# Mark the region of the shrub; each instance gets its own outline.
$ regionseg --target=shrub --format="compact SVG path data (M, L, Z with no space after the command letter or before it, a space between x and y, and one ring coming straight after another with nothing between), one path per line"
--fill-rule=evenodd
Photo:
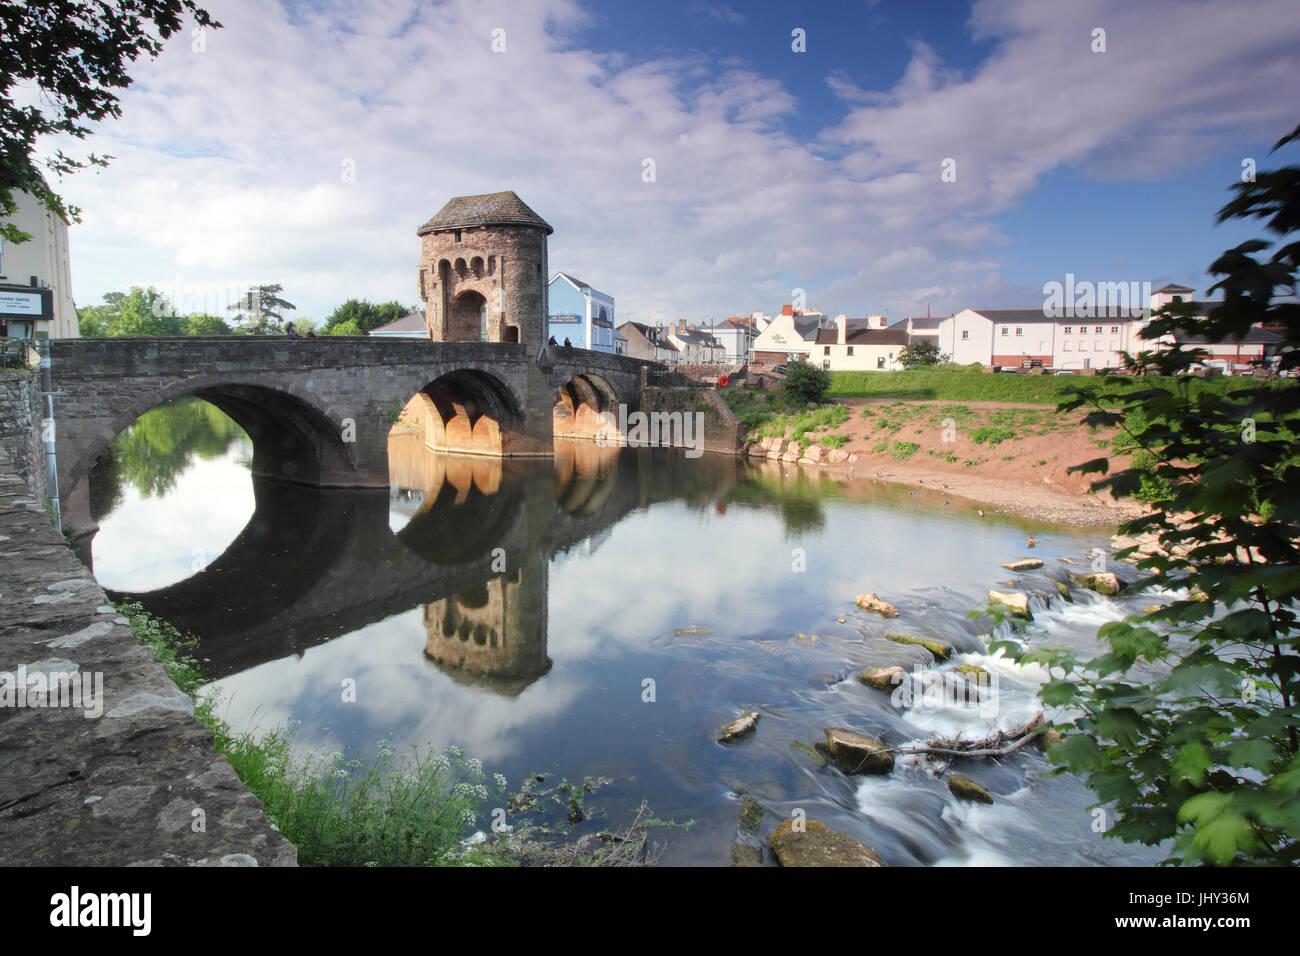
M829 372L807 362L795 362L789 364L784 381L784 392L791 398L806 403L810 402L821 403L830 387L831 379Z

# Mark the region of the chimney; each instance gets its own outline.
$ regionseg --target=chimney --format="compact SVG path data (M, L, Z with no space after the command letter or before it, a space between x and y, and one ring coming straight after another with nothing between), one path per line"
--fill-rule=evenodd
M837 328L837 344L841 346L846 345L846 334L847 316L844 314L837 314L834 320Z
M785 304L782 308L782 316L793 316L793 306L790 304Z
M868 318L868 328L875 329L881 329L885 328L886 324L884 316L881 314L871 314Z

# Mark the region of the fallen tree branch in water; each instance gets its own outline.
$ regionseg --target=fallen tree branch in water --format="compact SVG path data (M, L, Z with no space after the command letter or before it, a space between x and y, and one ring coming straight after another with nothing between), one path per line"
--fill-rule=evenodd
M888 752L899 754L932 755L963 758L1008 756L1042 735L1045 729L1041 711L1024 726L1008 731L1002 731L978 741L957 741L950 747L927 745L911 747L889 748Z

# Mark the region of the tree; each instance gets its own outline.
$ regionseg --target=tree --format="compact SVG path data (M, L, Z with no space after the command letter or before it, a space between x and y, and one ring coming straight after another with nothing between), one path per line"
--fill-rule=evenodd
M239 313L239 321L247 331L257 334L264 334L273 322L277 329L283 321L283 312L296 309L295 305L279 297L279 293L283 291L281 284L270 284L253 287L227 309Z
M174 314L174 310L164 295L155 288L132 287L119 304L115 311L108 314L102 328L102 334L110 336L173 336L183 334L181 319Z
M165 40L182 28L182 17L189 12L201 28L221 26L191 0L100 0L94 4L73 0L0 0L0 137L0 219L14 215L17 208L15 192L27 192L65 221L80 222L80 210L66 204L49 186L41 166L60 177L91 165L104 167L112 157L91 155L79 160L59 151L41 162L33 157L38 137L61 134L83 139L90 133L87 123L121 115L117 92L131 84L125 68L142 55L157 56ZM0 239L17 244L32 238L11 223L0 223ZM39 104L18 105L32 86L39 92Z
M182 321L182 333L188 335L206 336L213 335L229 335L233 331L229 325L222 317L203 313L194 313L184 317Z
M783 386L786 394L793 399L803 403L813 402L820 403L824 398L830 386L830 376L829 372L808 362L792 362L788 365Z
M937 343L923 339L905 346L899 351L899 362L906 369L932 366L948 362L951 357L940 352Z
M1043 702L1075 711L1062 742L1049 750L1054 763L1084 776L1103 803L1114 803L1115 820L1107 835L1152 845L1171 840L1171 863L1297 863L1300 858L1300 644L1296 607L1300 599L1300 388L1294 380L1249 382L1226 392L1189 386L1196 352L1176 345L1142 356L1164 374L1178 375L1174 388L1153 388L1133 378L1109 377L1097 386L1078 388L1059 410L1090 408L1087 424L1120 426L1145 457L1139 467L1126 468L1093 485L1130 495L1151 475L1166 483L1169 496L1149 514L1120 528L1124 535L1155 534L1161 549L1142 557L1133 547L1118 553L1136 558L1141 577L1126 587L1131 593L1154 585L1186 589L1186 596L1158 609L1105 625L1098 631L1102 654L1084 662L1058 646L1022 652L1013 644L996 644L1022 660L1050 665L1054 678L1042 688ZM1281 368L1300 368L1300 305L1294 301L1300 256L1300 167L1291 164L1234 186L1236 196L1219 211L1218 220L1260 218L1273 239L1253 239L1225 252L1209 267L1224 301L1202 319L1180 302L1159 312L1142 335L1151 341L1179 330L1221 341L1263 324L1281 331ZM1108 474L1108 459L1096 459L1072 470ZM1300 138L1300 126L1273 149Z
M324 331L331 334L365 334L374 329L420 310L416 307L407 307L394 300L376 305L364 300L352 298L341 305L326 319ZM345 333L336 331L336 327L349 322L354 323L355 331Z
M327 326L326 332L331 335L340 336L357 336L365 334L358 326L356 319L350 319L335 324L332 326Z

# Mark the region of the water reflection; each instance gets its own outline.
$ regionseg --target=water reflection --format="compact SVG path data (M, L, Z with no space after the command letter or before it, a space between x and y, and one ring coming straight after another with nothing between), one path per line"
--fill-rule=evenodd
M189 557L193 530L174 515L211 491L218 462L197 458L155 505L150 527L174 529L171 539L148 539L118 526L136 494L101 518L119 592L201 637L199 652L230 705L225 716L237 730L299 721L301 746L354 753L387 738L398 746L459 743L515 783L529 772L606 776L621 782L601 795L613 821L646 798L659 816L699 822L671 846L665 862L726 863L736 824L735 790L752 792L777 818L799 809L868 843L894 863L977 862L1083 863L1143 858L1095 835L1087 808L1095 798L1073 777L1048 778L1039 753L970 769L1000 800L993 808L954 806L940 777L906 770L879 781L844 777L792 745L816 742L826 726L849 726L901 745L946 724L954 714L903 710L853 676L870 666L936 666L926 650L885 639L885 629L903 628L953 644L954 662L994 668L967 612L1007 575L998 564L1023 556L1024 534L1014 522L976 518L974 506L875 482L842 483L782 462L751 465L712 455L693 461L672 450L601 448L589 442L559 443L553 462L433 456L415 434L390 439L390 493L325 490L253 480L244 470L248 507L211 518L230 545L202 570L158 588L149 568ZM1044 636L1080 648L1094 646L1099 620L1128 610L1120 603L1080 594L1077 602L1039 616ZM1020 576L1020 587L1055 596L1050 565L1063 556L1080 557L1099 539L1036 528L1047 568ZM731 748L715 743L716 728L749 708L764 716L752 739ZM1008 677L1001 721L1023 720L1037 687ZM890 623L854 608L853 596L869 589L887 596L903 613ZM356 701L340 700L340 680L356 681ZM222 500L241 491L224 470ZM708 634L675 635L681 625L703 625ZM653 703L642 697L647 677L658 689Z

